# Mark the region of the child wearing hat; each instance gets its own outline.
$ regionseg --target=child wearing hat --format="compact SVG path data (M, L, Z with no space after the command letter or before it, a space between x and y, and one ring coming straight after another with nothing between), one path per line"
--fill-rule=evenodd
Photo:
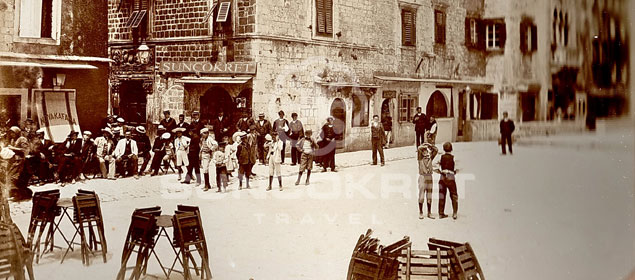
M271 133L272 141L268 143L269 150L268 154L269 172L269 185L267 191L272 190L272 183L274 174L277 176L279 184L279 190L282 191L282 187L281 166L282 160L281 155L284 151L284 145L283 141L279 139L279 135L275 132Z
M227 186L228 182L226 164L226 160L225 149L227 143L223 142L218 143L218 148L213 154L213 159L216 166L216 181L218 190L216 191L219 192L226 191ZM223 188L221 191L221 183Z
M309 185L310 177L313 165L313 159L314 151L318 149L318 145L316 141L312 137L312 130L306 130L303 137L297 142L296 147L300 153L300 164L298 178L295 185L299 185L302 176L304 171L306 170L307 174L305 185Z
M424 219L423 206L424 200L427 204L427 218L434 219L431 213L432 196L433 186L433 166L432 162L438 152L435 147L427 143L424 143L417 148L417 156L419 167L418 189L419 189L418 201L419 209L419 219Z
M440 162L440 170L441 176L439 182L439 216L441 219L449 217L445 213L445 203L447 193L449 189L453 211L452 219L457 219L458 215L458 194L455 179L455 175L456 173L454 156L452 154L452 145L449 141L443 144L444 153L441 157Z

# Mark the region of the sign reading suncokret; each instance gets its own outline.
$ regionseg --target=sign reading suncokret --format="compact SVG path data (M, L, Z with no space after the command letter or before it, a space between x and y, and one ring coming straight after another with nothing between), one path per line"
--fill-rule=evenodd
M186 61L184 62L161 62L159 65L159 71L168 73L170 72L193 73L227 74L256 74L256 62L227 62L229 63L217 62L214 63L210 62Z

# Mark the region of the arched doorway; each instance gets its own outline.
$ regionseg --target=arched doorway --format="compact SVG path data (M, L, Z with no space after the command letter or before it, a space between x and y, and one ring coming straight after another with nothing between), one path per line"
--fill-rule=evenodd
M346 106L344 102L340 98L336 98L333 102L331 106L331 114L334 118L334 128L336 135L337 144L337 148L343 148L345 143L344 144L346 125Z
M232 122L234 121L233 116L233 112L236 111L234 102L232 98L228 92L221 87L213 87L206 91L204 95L200 97L200 109L201 119L208 123L212 120L217 118L220 111L222 111L226 117L230 118Z
M443 117L448 117L448 107L447 102L442 92L436 90L431 96L426 106L426 115L429 117L436 117L434 118Z

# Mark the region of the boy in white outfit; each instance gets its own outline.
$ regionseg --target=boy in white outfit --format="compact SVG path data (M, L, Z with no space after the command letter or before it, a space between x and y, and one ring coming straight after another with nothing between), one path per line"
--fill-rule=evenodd
M186 128L176 128L172 131L176 134L174 141L174 147L176 155L176 165L178 172L178 180L181 181L181 174L188 171L186 169L189 164L188 155L189 152L190 138L183 136L183 132L185 132Z
M282 162L281 155L284 147L284 143L279 139L278 134L274 132L270 135L272 135L272 140L269 144L268 160L269 166L269 185L267 191L272 190L272 183L274 174L277 176L279 184L279 190L282 191L281 163Z

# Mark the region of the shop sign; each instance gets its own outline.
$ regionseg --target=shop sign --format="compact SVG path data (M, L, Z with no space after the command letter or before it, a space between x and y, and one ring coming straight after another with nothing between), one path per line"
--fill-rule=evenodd
M382 94L382 98L386 99L391 98L396 98L396 91L383 91Z
M172 73L176 72L183 73L195 73L218 74L248 74L252 75L256 74L256 62L212 62L190 61L183 61L181 62L161 62L159 65L159 72L168 73Z

